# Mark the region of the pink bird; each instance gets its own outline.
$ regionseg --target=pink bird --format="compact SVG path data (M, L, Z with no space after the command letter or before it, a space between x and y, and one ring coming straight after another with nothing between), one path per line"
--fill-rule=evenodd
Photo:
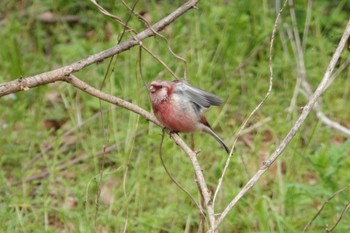
M211 106L219 106L222 104L222 100L217 96L195 87L193 87L183 81L176 81L153 81L150 85L149 90L151 95L153 112L158 120L167 128L174 132L186 132L203 131L215 137L224 147L227 153L230 153L229 149L223 141L211 128L204 114L205 110Z

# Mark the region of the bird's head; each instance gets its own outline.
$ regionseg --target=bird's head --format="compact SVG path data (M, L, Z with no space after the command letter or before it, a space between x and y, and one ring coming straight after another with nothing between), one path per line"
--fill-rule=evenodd
M173 88L173 87L171 84L171 82L161 81L153 81L150 85L149 90L153 102L156 103L157 103L168 100L168 99L172 92Z

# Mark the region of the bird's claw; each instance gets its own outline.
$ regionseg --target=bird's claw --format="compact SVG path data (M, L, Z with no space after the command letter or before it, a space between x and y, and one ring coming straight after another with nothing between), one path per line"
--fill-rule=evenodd
M169 137L171 138L173 134L177 134L177 136L179 132L178 131L174 131L170 130L169 133Z

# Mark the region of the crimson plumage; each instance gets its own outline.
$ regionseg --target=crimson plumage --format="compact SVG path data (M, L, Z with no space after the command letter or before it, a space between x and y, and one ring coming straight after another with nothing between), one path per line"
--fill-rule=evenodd
M189 85L187 82L174 80L176 81L153 81L150 86L149 90L151 95L153 112L158 120L167 128L175 132L184 132L203 131L215 137L224 147L227 153L230 151L223 141L211 128L205 117L204 113L206 109L213 105L218 106L222 105L222 101L218 96L195 87Z

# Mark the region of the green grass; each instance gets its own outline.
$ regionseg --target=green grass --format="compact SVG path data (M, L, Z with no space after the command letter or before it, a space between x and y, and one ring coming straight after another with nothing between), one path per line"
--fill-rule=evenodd
M0 98L0 223L3 232L122 232L127 221L127 232L198 232L199 212L188 196L178 189L167 176L159 158L159 149L161 129L133 113L100 101L64 83L55 83L15 94L13 98ZM229 143L243 121L267 92L269 72L268 63L269 45L265 46L239 74L232 72L270 37L276 15L272 1L246 1L200 1L198 10L190 10L163 32L173 50L188 61L188 80L193 84L221 96L225 101L225 106L207 111L207 118L215 130ZM300 232L328 197L341 188L349 184L350 142L342 134L325 127L312 112L298 134L280 158L236 206L220 226L220 232ZM0 28L0 83L44 72L70 63L115 45L123 28L101 14L89 1L33 1L18 3L4 1L0 3L0 17L7 20ZM252 118L251 125L270 116L272 120L238 141L235 153L216 204L216 212L220 212L257 170L263 161L277 146L300 114L300 109L307 101L301 93L297 99L297 106L291 113L287 112L293 93L297 77L295 57L291 44L277 34L273 52L274 85L272 94L261 110ZM348 20L350 2L346 0L330 1L314 1L309 32L304 53L307 78L314 89L320 81ZM139 48L133 48L115 57L107 74L109 60L88 67L75 75L99 89L106 74L103 91L133 102L150 111L150 102L138 68ZM350 93L349 72L348 67L335 81L323 96L322 104L325 114L350 128L348 102ZM195 133L196 148L201 150L199 159L210 189L215 188L226 160L225 152L214 139L204 133ZM163 148L164 158L170 172L195 198L200 199L190 161L169 137L165 136ZM345 190L327 205L308 232L319 232L334 224L349 199L349 191ZM167 49L166 43L159 37L144 40L145 46L162 59L178 76L183 77L183 63L175 59ZM154 23L178 7L183 1L148 1L137 4L136 11L148 11ZM146 83L156 79L172 79L163 66L146 52L142 52L142 73ZM58 15L76 14L82 17L78 23L71 25L63 23L45 24L37 20L37 15L49 10ZM125 20L129 15L118 1L100 2L108 10ZM295 6L300 36L303 32L307 1L297 1ZM349 218L346 213L334 232L346 232L350 230ZM288 7L283 13L281 31L292 29ZM57 167L83 155L89 156L81 162L61 171ZM24 181L47 168L51 176L31 182ZM116 150L104 156L97 156L99 151L112 144L117 144ZM130 25L140 32L143 28L136 18L132 18ZM39 152L43 152L41 157L30 166L26 166ZM96 211L96 194L102 188L98 211ZM69 137L63 137L66 131L78 126ZM341 62L348 57L348 51L344 51ZM189 135L181 135L189 142ZM82 123L94 116L91 120L78 127ZM50 144L52 149L44 150ZM123 41L131 36L126 34Z

